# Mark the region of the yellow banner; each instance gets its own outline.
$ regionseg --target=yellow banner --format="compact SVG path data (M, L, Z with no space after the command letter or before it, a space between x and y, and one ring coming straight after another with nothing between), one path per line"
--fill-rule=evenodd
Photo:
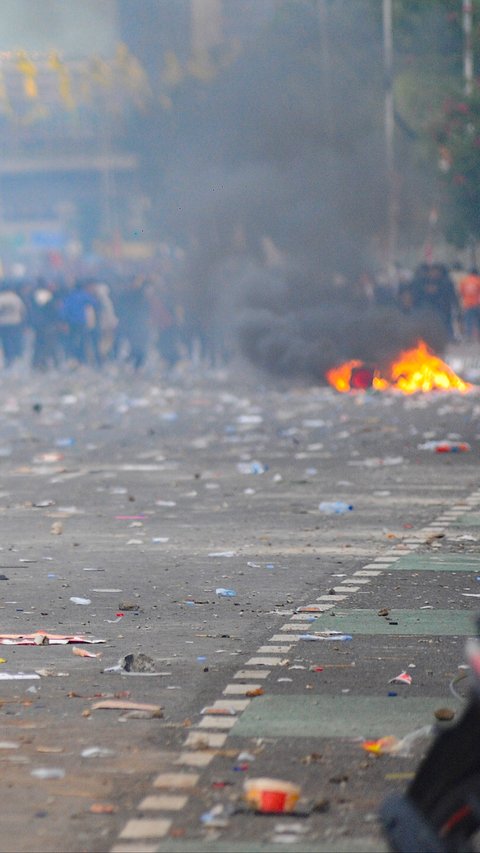
M56 72L58 76L59 95L66 109L71 110L75 109L75 103L72 92L71 83L71 76L68 68L60 59L58 53L52 52L49 57L48 64L49 68Z
M16 66L24 78L23 82L24 94L29 99L34 99L38 97L37 75L38 73L37 68L33 62L29 58L26 51L18 51Z

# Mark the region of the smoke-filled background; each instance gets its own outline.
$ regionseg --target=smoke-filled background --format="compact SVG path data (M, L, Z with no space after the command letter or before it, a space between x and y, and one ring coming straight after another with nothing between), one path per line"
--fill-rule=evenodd
M381 300L371 301L372 280L385 274L388 260L387 208L388 182L384 119L385 75L381 1L369 0L102 0L102 4L64 0L37 0L3 0L0 40L5 60L5 87L0 89L3 168L0 190L0 250L5 258L5 242L17 240L14 221L43 223L36 242L63 255L120 258L118 246L128 247L132 258L146 258L148 246L180 245L186 264L167 279L174 298L182 303L186 326L210 355L243 354L255 365L282 376L322 381L326 368L353 357L382 365L422 337L440 351L445 335L426 313L408 317L396 308L387 287ZM434 201L431 177L417 167L411 145L416 133L398 114L395 143L399 247L416 253L425 239L426 213ZM398 0L396 25L408 50L418 59L433 39L437 52L448 55L446 0L423 4L410 0Z
M382 101L384 79L379 5L361 0L337 0L333 2L276 2L275 13L244 54L213 85L192 114L185 110L184 124L177 128L178 148L168 162L167 195L176 199L174 221L186 231L189 240L187 294L190 312L214 348L231 347L234 338L241 352L255 364L278 375L321 380L328 368L352 357L382 365L422 338L439 351L446 339L436 320L424 315L409 319L392 304L371 307L361 286L361 274L377 272L384 248L387 186Z

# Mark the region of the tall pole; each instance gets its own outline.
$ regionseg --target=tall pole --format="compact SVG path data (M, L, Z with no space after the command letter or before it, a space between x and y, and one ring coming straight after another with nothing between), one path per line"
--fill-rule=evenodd
M335 143L335 129L334 114L332 104L332 81L331 58L329 44L329 14L327 6L327 0L317 0L317 8L320 42L321 76L322 84L323 110L323 117L327 131L329 144L333 146Z
M473 52L472 37L473 15L472 0L462 0L462 23L464 44L463 45L463 66L464 92L467 97L471 96L473 89ZM470 241L470 245L471 263L472 267L476 267L476 241L472 234Z
M464 40L463 65L464 85L465 94L469 97L472 93L473 85L473 59L472 36L472 0L462 0L462 16Z
M394 284L395 264L395 259L397 247L397 208L394 151L394 107L393 84L393 38L392 15L392 0L383 0L383 45L385 88L384 115L387 188L387 271L390 285Z

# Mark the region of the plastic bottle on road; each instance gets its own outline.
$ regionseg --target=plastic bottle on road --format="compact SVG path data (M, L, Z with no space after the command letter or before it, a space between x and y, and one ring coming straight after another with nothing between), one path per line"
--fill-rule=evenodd
M321 502L319 505L319 510L324 513L329 514L341 514L353 510L353 505L340 501L336 501L332 502Z
M445 441L441 441L443 442L438 442L435 448L435 452L439 453L456 452L465 452L470 450L470 446L467 442Z
M471 450L469 442L445 440L441 440L439 441L428 441L422 444L418 445L418 448L424 450L430 450L437 453L463 452L467 452Z

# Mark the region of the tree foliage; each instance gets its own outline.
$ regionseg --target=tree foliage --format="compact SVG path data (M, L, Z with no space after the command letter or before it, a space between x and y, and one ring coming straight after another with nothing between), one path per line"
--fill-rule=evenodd
M440 225L447 240L460 248L480 237L480 79L477 75L473 82L473 91L470 97L466 97L463 70L465 42L463 28L461 0L394 0L394 24L396 59L395 93L398 112L404 117L416 135L414 155L421 168L430 176L431 183L435 188L434 199L440 215ZM473 0L472 7L473 14L472 47L474 63L480 61L480 1Z

